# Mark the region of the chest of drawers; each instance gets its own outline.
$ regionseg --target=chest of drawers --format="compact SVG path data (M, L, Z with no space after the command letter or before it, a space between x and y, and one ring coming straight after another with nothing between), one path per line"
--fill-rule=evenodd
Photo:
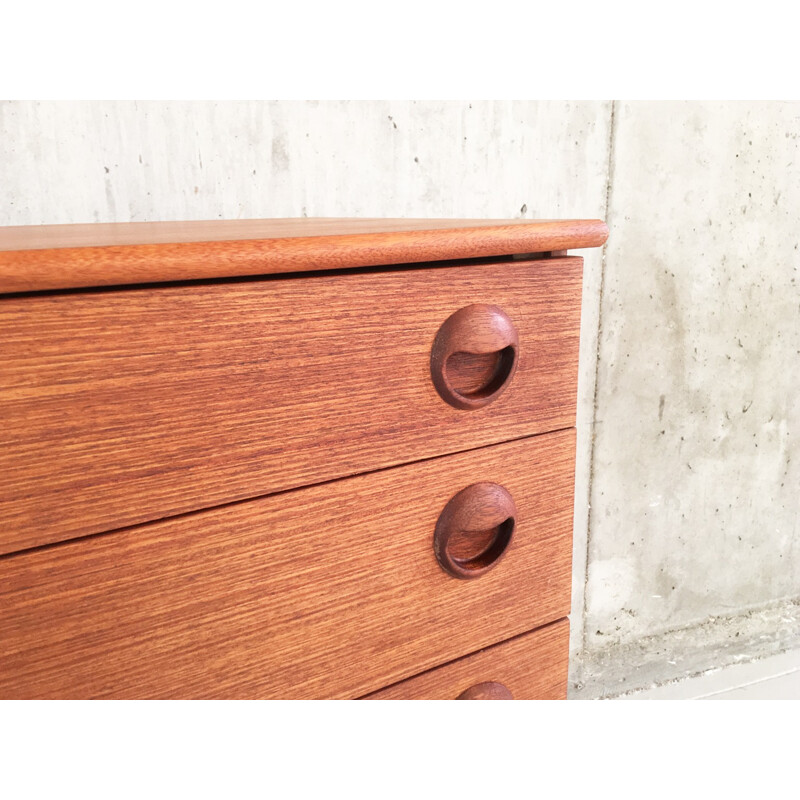
M566 695L577 377L582 261L565 251L602 245L608 228L600 221L292 220L0 228L0 698L418 698L473 697L558 698Z

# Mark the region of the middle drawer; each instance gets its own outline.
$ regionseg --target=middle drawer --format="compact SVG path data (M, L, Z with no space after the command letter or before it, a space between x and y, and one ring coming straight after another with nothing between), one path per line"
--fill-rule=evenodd
M582 259L557 259L231 283L0 298L0 477L0 554L435 456L573 426L575 413ZM490 328L494 318L479 313L461 318L438 338L445 322L464 308L494 306L509 320L518 335L516 369L502 394L486 406L465 409L446 402L434 384L433 343L441 342L439 369L468 400L481 399L481 389L501 380L508 364L491 351L506 352L507 330Z
M565 616L569 612L575 430L566 430L286 493L0 559L0 643L0 697L156 697L329 698L356 697ZM433 548L445 507L466 488L478 483L502 486L508 496L489 493L458 507L449 517L447 556L456 560L480 554L487 526L498 526L497 536L508 529L502 519L508 515L515 521L509 545L495 565L476 578L455 578L441 567Z

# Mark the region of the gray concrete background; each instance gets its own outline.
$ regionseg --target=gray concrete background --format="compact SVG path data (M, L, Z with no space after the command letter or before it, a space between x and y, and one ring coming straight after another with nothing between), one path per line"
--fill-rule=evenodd
M799 409L792 401L800 387L800 104L760 103L486 102L8 102L0 103L0 224L308 216L521 217L601 217L612 230L607 248L586 255L580 365L572 633L571 697L609 696L800 646Z

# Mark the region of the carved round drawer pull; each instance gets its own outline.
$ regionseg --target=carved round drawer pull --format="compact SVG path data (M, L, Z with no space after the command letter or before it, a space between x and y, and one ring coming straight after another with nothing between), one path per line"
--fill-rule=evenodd
M502 684L497 682L482 682L471 687L457 697L458 700L514 700L513 696L509 689Z
M512 539L517 511L513 499L505 488L497 484L485 482L473 484L457 493L447 504L440 515L434 531L434 552L442 568L451 575L458 578L467 579L479 577L496 565L505 552Z
M431 353L431 372L433 383L439 394L448 404L460 409L471 410L483 407L496 399L509 384L517 367L519 348L519 339L517 331L507 314L495 305L475 304L463 308L451 315L443 324L436 335Z

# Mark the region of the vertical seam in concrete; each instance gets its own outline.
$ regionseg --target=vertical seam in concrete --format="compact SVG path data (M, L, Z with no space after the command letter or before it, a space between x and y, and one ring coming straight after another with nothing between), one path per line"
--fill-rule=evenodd
M605 286L606 263L608 240L603 247L601 262L601 269L598 304L598 322L595 361L595 369L591 427L589 462L589 471L587 485L587 512L586 547L584 573L583 600L581 628L581 657L585 653L587 636L587 595L592 512L591 503L594 474L595 448L595 424L597 413L600 355L603 327L603 302ZM611 231L610 216L610 207L613 184L613 175L615 164L616 113L617 100L612 100L609 128L606 195L604 214L605 221Z

